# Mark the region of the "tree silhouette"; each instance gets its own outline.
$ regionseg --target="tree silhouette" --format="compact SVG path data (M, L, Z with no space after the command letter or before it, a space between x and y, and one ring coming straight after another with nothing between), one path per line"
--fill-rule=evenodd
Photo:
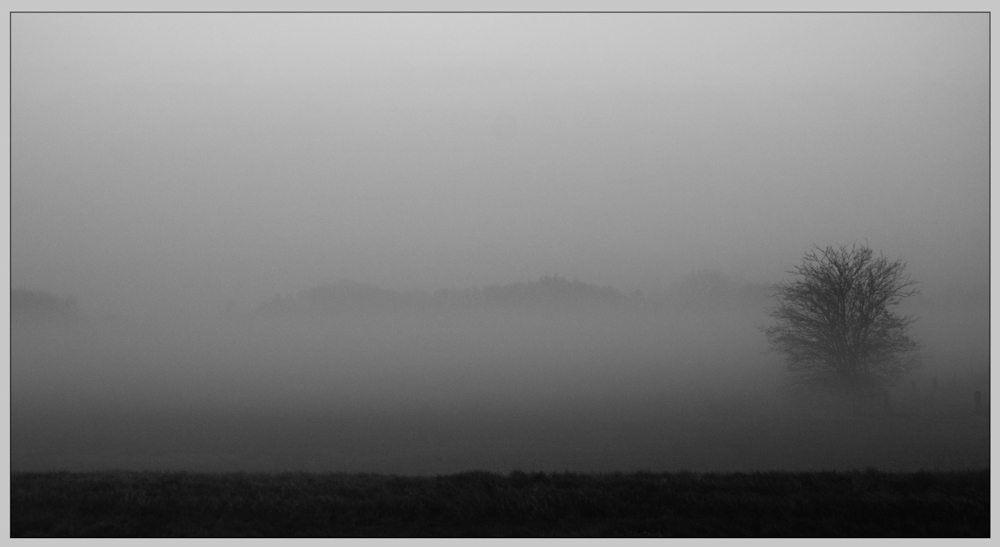
M796 278L776 285L777 306L770 313L777 323L763 330L773 348L786 357L789 369L798 380L814 386L842 389L856 396L866 396L884 389L892 380L916 367L915 351L920 347L906 334L915 317L900 316L889 310L903 299L918 293L914 281L904 274L905 264L899 260L890 261L880 253L877 257L866 244L812 249L806 253L802 263L791 272Z

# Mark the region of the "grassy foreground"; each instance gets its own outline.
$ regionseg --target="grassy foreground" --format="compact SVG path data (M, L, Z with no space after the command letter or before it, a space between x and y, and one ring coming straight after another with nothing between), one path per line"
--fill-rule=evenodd
M144 472L50 473L12 473L11 478L11 536L101 537L106 536L161 537L284 537L293 536L354 537L500 536L517 537L677 536L685 537L989 537L989 471L888 473L871 470L853 472L696 474L643 472L630 474L522 473L500 474L473 472L431 477L409 477L362 474L254 474L238 473L216 474Z

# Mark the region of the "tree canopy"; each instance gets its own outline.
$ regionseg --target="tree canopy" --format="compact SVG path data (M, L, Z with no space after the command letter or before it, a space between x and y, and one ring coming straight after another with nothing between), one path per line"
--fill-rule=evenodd
M868 245L815 247L806 253L801 264L792 271L793 279L776 285L777 306L770 313L777 323L763 330L773 348L785 356L789 369L800 380L812 385L840 388L855 392L884 386L917 366L915 352L920 346L907 335L915 317L897 315L890 309L905 298L917 294L916 283L904 273L905 263L899 260L891 261L881 254L876 256Z

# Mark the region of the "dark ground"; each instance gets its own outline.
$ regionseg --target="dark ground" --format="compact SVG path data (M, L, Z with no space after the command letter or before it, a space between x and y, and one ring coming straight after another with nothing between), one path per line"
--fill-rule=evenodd
M989 471L889 473L870 470L849 472L696 474L692 473L575 474L515 472L507 475L479 472L419 477L368 474L246 473L203 474L179 472L12 473L11 479L11 536L16 537L275 537L298 536L341 537L668 537L989 537Z

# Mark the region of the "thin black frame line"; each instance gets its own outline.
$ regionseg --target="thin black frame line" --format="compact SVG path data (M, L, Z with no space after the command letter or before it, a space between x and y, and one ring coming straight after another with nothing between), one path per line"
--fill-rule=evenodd
M403 11L280 11L273 10L257 11L221 11L213 10L211 11L10 11L10 15L17 14L991 14L991 10L965 11L935 11L931 10L911 11L750 11L586 11L422 11L407 10Z

